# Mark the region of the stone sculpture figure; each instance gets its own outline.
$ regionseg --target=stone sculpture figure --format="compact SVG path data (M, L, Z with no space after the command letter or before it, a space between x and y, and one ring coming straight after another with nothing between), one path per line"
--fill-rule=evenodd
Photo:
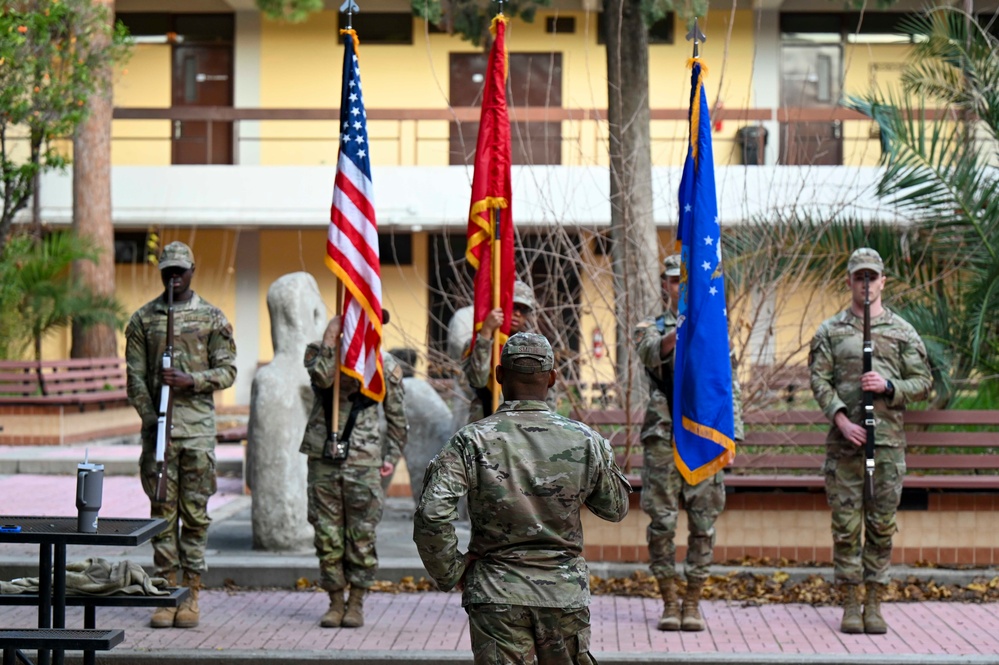
M271 321L271 332L274 356L271 362L258 370L252 384L247 456L248 475L252 492L252 522L254 549L281 551L309 549L313 538L313 530L307 519L307 501L304 489L307 479L306 460L299 451L313 399L309 376L302 363L307 344L322 337L328 316L314 276L303 271L278 277L268 290L267 303Z

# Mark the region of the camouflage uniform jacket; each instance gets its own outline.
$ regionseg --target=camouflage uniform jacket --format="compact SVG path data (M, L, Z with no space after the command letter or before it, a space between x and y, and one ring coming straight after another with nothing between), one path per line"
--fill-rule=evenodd
M923 342L913 326L886 308L881 316L871 318L871 337L873 344L872 369L894 384L895 392L891 400L880 394L874 394L875 426L875 439L878 446L900 447L905 445L903 418L906 403L927 398L932 386L932 379ZM838 411L844 410L852 423L863 424L863 398L860 382L863 365L863 320L848 309L821 323L812 341L809 358L811 388L820 407L831 422ZM830 430L828 443L846 442L841 432L834 424Z
M349 454L346 463L357 466L380 467L385 461L397 464L408 437L408 426L404 409L405 394L402 368L391 354L382 354L383 370L386 383L386 394L382 404L387 424L386 441L384 451L380 431L377 405L362 409L357 416L350 438ZM304 362L314 386L325 389L331 388L338 363L334 348L318 343L310 343L306 349ZM322 457L327 435L325 416L322 401L316 396L299 452L314 458ZM360 386L358 380L343 373L341 377L338 432L342 435L352 404L350 398L358 392Z
M175 438L214 437L216 432L213 392L232 386L236 376L235 358L236 351L232 328L222 311L201 298L195 293L188 302L174 303L174 341L172 366L191 375L195 384L190 390L174 390L171 436ZM144 429L148 430L155 425L161 385L162 356L166 348L167 301L161 295L134 313L126 329L127 390L129 401L141 417Z
M661 333L656 318L647 318L637 325L633 337L639 359L643 366L662 381L672 383L674 376L674 352L670 353L668 358L662 360L660 353L662 338L676 329L676 317L670 310L666 310L661 317L664 329ZM650 380L650 394L641 435L643 441L655 438L672 442L672 416L666 395ZM744 440L744 430L742 418L741 387L733 370L733 399L735 440Z
M493 603L569 609L586 607L589 601L589 573L582 554L583 542L580 508L585 504L598 518L620 522L628 513L630 486L615 463L609 443L589 427L551 412L543 401L506 401L496 414L460 429L428 465L422 494L414 521L414 538L425 567L443 591L452 589L466 572L463 605ZM458 551L454 528L459 498L467 494L471 527L470 551L464 556Z
M474 344L466 348L462 363L463 373L470 386L474 389L480 389L488 386L491 369L492 349L493 342L491 338L486 338L476 335ZM481 402L477 393L473 393L469 411L470 422L480 419L483 413ZM546 402L553 411L556 407L556 400L554 386L548 392ZM502 392L500 392L500 403L504 402Z

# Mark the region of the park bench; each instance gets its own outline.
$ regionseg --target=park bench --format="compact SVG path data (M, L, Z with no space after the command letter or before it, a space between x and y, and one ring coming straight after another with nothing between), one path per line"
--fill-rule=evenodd
M40 629L0 629L0 646L3 650L3 665L13 665L19 660L23 663L31 663L21 652L22 649L84 650L84 662L90 664L95 663L94 652L99 650L104 651L111 650L124 640L124 631L120 629L105 630L83 629L64 629L42 628Z
M22 361L0 360L0 408L21 407L76 407L81 411L91 408L102 409L127 405L125 361L119 358L94 358L42 361Z
M999 425L999 410L928 410L905 412L908 472L903 487L924 490L999 490ZM821 470L829 422L821 411L761 411L745 414L746 440L737 446L736 457L726 471L726 486L759 490L796 488L820 489L825 485ZM571 416L592 426L610 439L618 455L618 462L636 489L641 486L640 471L643 459L639 435L644 413L634 412L629 420L623 409L575 410ZM624 454L630 440L632 454L626 459Z

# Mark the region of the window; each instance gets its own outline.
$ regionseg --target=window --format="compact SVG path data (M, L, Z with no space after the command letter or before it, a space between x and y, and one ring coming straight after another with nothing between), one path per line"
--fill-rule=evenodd
M146 262L148 257L146 249L148 237L146 231L116 231L114 234L114 258L116 264L141 264Z
M675 37L675 14L669 11L666 16L653 24L648 30L649 45L662 44L673 44ZM607 22L603 12L597 14L597 36L598 44L606 44L606 38L605 34Z
M575 33L575 17L546 17L546 32L552 34L570 34Z
M409 12L391 12L387 13L363 12L352 16L351 24L365 44L404 45L413 44L413 15ZM338 15L340 29L345 29L347 24L347 15L342 13ZM343 43L343 38L341 34L339 43Z
M409 233L397 233L396 232L379 233L379 256L381 265L388 265L407 266L412 265L412 235Z
M907 14L898 12L846 12L844 13L783 13L780 17L780 27L783 38L793 40L832 43L908 43L912 40L904 34L903 27Z

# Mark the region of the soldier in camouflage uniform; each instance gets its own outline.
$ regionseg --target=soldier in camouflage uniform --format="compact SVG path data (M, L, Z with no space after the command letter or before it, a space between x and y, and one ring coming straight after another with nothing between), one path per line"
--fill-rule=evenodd
M642 508L651 518L647 531L651 573L657 579L664 604L664 611L657 625L660 630L702 631L707 627L699 610L700 595L708 576L715 538L714 524L725 505L724 471L720 471L710 478L692 486L683 478L674 461L671 402L674 354L681 265L681 255L670 255L664 261L664 271L661 276L663 302L669 306L660 317L646 319L637 326L634 337L638 355L650 378L650 396L641 436L644 454L641 501ZM682 610L677 597L675 555L675 539L681 496L688 516L688 548L686 562L686 590ZM736 441L743 438L740 387L733 373L733 388Z
M493 337L502 325L504 318L502 309L498 308L491 311L484 320L473 344L466 349L462 366L465 377L474 393L469 408L468 423L474 422L484 417L484 399L491 411L491 396L488 388L492 359ZM530 319L536 307L536 299L530 287L518 279L514 284L513 305L510 327L510 335L527 330L530 326Z
M888 629L879 609L891 559L893 533L897 532L896 512L906 471L903 414L907 402L925 399L933 386L924 344L911 325L882 305L881 295L886 280L881 256L870 247L856 250L849 258L847 283L853 294L850 307L822 323L811 342L809 361L812 391L820 407L832 423L828 436L824 470L827 498L832 511L833 554L836 578L845 607L840 630L846 633L884 634ZM864 489L866 429L863 425L863 391L874 392L875 434L875 489L872 503L865 505ZM873 343L872 372L863 373L864 272L869 278L871 339ZM859 584L865 582L866 596L861 615Z
M320 566L321 585L329 594L330 606L319 622L322 627L359 627L363 625L363 601L366 591L372 586L378 563L375 545L376 527L382 518L385 498L381 479L392 474L407 440L408 426L404 410L404 389L402 368L391 354L382 354L386 391L382 404L387 424L387 434L384 446L380 435L377 403L361 394L358 380L341 371L338 432L340 440L350 442L346 460L333 459L326 445L332 424L331 418L334 377L339 364L337 351L341 317L337 316L330 321L321 343L309 343L304 359L315 393L315 398L300 451L308 456L308 518L315 531L314 543ZM352 431L345 440L344 433L352 409L357 409ZM350 590L345 609L344 590L349 582ZM388 322L388 312L383 310L383 325Z
M198 593L202 574L206 569L205 551L210 520L207 510L208 499L216 490L216 426L213 393L233 385L236 374L235 360L236 352L232 328L222 311L199 297L190 287L195 268L192 250L182 242L172 242L165 247L158 263L165 289L173 288L174 312L174 339L172 368L161 369L167 338L167 309L166 292L134 313L126 329L127 390L130 401L142 420L142 451L139 462L143 487L151 502L151 516L167 521L167 528L152 539L156 573L175 587L183 570L183 584L191 588L190 594L178 608L158 608L151 619L151 627L195 627L199 621ZM157 428L157 408L163 383L173 387L173 402L171 440L165 456L165 470L168 480L166 501L156 502L157 465L155 455Z
M414 524L414 538L425 567L442 591L460 588L469 618L474 662L478 665L506 663L587 664L595 662L589 652L589 573L582 555L583 541L580 513L582 505L601 518L618 522L627 515L630 487L616 464L608 441L585 425L553 413L543 399L555 379L553 351L544 336L532 333L513 334L503 349L497 375L507 398L496 414L461 428L428 466ZM454 528L458 500L467 494L471 526L469 552L459 553Z

